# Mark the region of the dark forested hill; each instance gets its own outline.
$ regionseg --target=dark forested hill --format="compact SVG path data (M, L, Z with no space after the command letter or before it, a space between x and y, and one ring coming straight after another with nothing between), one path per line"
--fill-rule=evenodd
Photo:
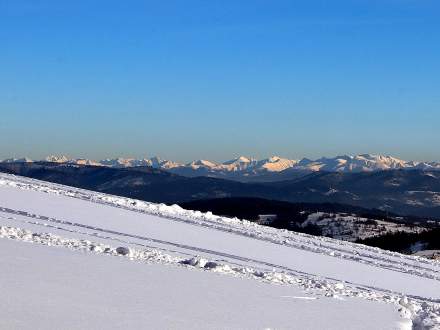
M412 170L394 170L373 172L351 173L317 172L299 178L286 181L266 183L246 183L207 177L184 177L148 167L138 167L119 169L100 166L87 166L38 162L36 163L0 163L0 171L107 193L130 197L154 202L177 203L208 199L232 197L252 197L299 203L320 203L342 204L406 215L413 215L423 217L440 217L440 172L432 172Z

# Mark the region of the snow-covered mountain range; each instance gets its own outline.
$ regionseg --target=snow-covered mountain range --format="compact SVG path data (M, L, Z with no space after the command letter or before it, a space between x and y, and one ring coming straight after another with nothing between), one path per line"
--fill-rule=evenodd
M196 160L186 164L163 159L156 157L139 159L131 158L124 158L106 159L98 161L80 158L69 158L65 156L48 156L44 161L85 165L106 166L115 168L119 168L141 166L149 166L155 168L169 171L177 174L190 176L199 175L218 175L227 177L231 175L236 175L246 176L273 173L278 173L288 171L299 171L314 172L318 171L339 172L357 172L402 169L440 170L440 162L429 162L407 161L390 156L366 154L353 156L346 155L329 158L324 157L316 160L312 160L305 158L298 160L288 159L275 156L265 159L259 160L242 156L222 163L208 160ZM32 160L28 158L12 159L3 160L3 162L31 162Z

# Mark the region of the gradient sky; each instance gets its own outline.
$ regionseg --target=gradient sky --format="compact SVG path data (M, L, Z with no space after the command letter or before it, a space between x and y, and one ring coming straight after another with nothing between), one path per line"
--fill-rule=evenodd
M73 157L103 158L121 156L157 156L180 161L199 159L226 160L242 154L259 158L274 154L290 158L332 156L340 154L381 153L417 160L440 160L440 2L419 0L296 1L290 0L199 0L164 1L78 0L73 1L47 0L0 0L0 158L24 156L41 158L49 154L66 154Z

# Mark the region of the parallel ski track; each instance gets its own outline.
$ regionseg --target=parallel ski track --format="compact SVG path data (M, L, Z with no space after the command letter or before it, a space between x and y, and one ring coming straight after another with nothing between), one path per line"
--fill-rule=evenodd
M238 265L242 265L243 262L248 263L252 263L260 266L259 270L266 271L273 269L281 270L289 275L297 276L316 279L317 278L336 282L340 280L336 278L319 276L288 267L256 259L244 257L219 251L202 248L184 244L179 244L174 242L152 238L147 236L130 234L93 226L83 224L30 213L3 207L0 207L0 211L7 214L16 215L57 224L58 226L48 225L55 229L66 231L73 233L117 241L121 243L140 246L157 249L158 246L141 243L119 238L121 237L135 239L145 242L154 243L194 252L197 254L204 253L226 259L220 259L220 261L224 261ZM372 290L386 294L399 295L400 293L378 287L363 285L357 283L347 282L352 287L364 290ZM386 269L432 279L432 277L428 277L421 273L408 272L407 270L394 267L385 266ZM430 299L412 295L407 296L420 301L429 301L435 303L440 302L440 299ZM47 224L41 223L37 221L28 221L28 223L48 227ZM180 250L160 249L167 252L182 253ZM114 235L117 237L97 235L96 232ZM92 233L88 232L80 231L77 228L80 228L93 231ZM59 225L76 228L70 229L64 227L60 227ZM10 220L18 220L15 217ZM264 239L258 238L257 239L265 241ZM435 280L440 280L438 276ZM187 256L192 254L185 253Z

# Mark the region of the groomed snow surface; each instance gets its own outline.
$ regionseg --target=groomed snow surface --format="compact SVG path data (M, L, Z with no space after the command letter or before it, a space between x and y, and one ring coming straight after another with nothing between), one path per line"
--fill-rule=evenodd
M0 328L36 329L135 328L184 328L365 329L440 329L440 262L322 237L315 237L257 225L248 221L219 217L211 214L184 210L177 206L168 206L102 194L0 173L0 250L2 269L0 276L1 293Z

